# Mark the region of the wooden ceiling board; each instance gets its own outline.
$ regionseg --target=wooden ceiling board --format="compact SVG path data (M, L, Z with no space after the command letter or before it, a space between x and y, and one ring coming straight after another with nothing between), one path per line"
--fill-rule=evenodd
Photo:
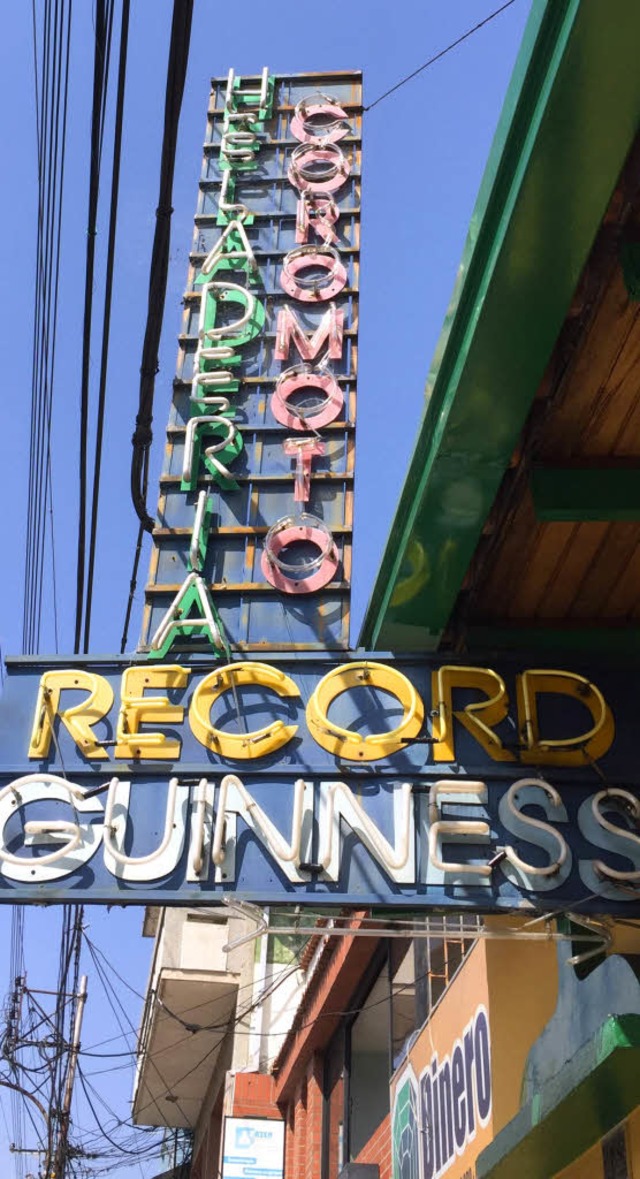
M571 619L588 619L599 618L612 620L620 616L611 612L610 604L612 595L619 580L623 577L637 549L640 538L640 527L637 523L621 522L614 522L609 524L590 568L577 589L568 614ZM593 528L593 524L581 524L580 529Z
M550 581L541 597L535 613L536 620L549 622L566 617L575 594L575 586L579 586L593 559L594 548L598 548L601 536L593 536L591 545L585 544L585 534L581 533L582 524L574 522L564 526L557 523L548 523L547 528L570 527L570 535L559 565L556 570L552 581Z
M550 415L543 434L536 447L536 457L541 459L578 457L587 454L593 420L598 418L600 430L610 412L618 420L617 400L612 397L616 387L616 371L619 360L622 364L618 382L624 373L624 354L632 338L638 348L638 306L629 300L617 263L610 280L603 291L598 308L563 378L557 404Z
M546 597L547 592L554 587L561 573L567 552L572 543L574 528L573 524L561 524L554 526L544 525L538 526L535 538L529 540L525 532L521 538L523 553L527 554L527 559L522 564L522 571L513 592L507 616L514 619L537 617Z
M608 617L621 620L637 618L640 614L640 545L636 545L636 548L627 566L615 584L613 588L607 603L607 609Z
M479 542L445 636L444 644L463 645L467 628L484 627L562 631L576 630L586 635L595 628L637 627L640 617L640 521L608 519L606 484L598 491L599 472L620 467L640 472L640 301L629 297L620 261L624 240L640 241L640 136L630 155L575 292L569 312L548 363L522 434L495 500L485 533ZM558 470L559 501L555 519L537 519L531 489L532 470L542 466ZM605 519L589 518L590 506L581 507L578 482L572 483L571 467L593 469L593 514Z
M611 450L612 456L618 459L624 459L637 458L640 452L640 340L637 351L638 357L635 363L635 371L631 371L629 383L633 385L633 398L627 414L621 423L618 433L613 442Z
M525 501L520 503L513 517L500 526L500 535L492 538L500 554L500 562L488 560L486 566L486 583L483 593L492 614L506 614L518 583L522 575L528 552L528 546L523 550L522 535L527 535L531 544L535 543L536 533L542 527L536 523L530 496Z
M585 423L576 453L582 457L638 457L640 453L640 420L637 416L640 364L640 311L636 311L636 317L612 368L609 378L589 408L585 407Z

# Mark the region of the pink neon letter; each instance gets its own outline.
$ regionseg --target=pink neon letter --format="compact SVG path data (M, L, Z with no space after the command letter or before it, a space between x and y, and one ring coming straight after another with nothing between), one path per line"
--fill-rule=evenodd
M304 99L297 105L294 117L291 122L291 133L300 141L306 143L332 143L342 138L349 133L350 127L346 113L337 103L329 102L312 102ZM325 125L311 123L310 120L319 116L330 116L334 122Z
M294 490L294 502L308 502L310 495L310 480L312 460L313 456L320 456L325 454L325 446L323 440L312 438L288 438L283 441L284 453L296 458Z
M301 144L293 151L288 171L288 177L291 184L301 192L330 193L341 187L350 174L350 164L339 147L329 144L323 147L318 147L311 144Z
M318 430L338 418L343 408L344 402L343 393L334 377L330 374L317 371L301 372L294 368L284 372L278 379L270 400L271 411L278 422L290 429L301 431L312 429ZM289 398L304 389L320 391L325 395L325 400L314 408L307 411L288 404Z
M292 342L302 359L309 362L316 360L321 349L328 342L328 359L336 360L341 358L343 345L343 329L344 313L342 309L337 310L335 304L331 303L313 334L306 333L301 325L295 312L287 304L278 312L274 358L279 361L288 360Z
M310 228L326 244L338 243L338 235L334 232L333 227L339 217L339 211L332 197L317 196L312 193L302 193L297 205L296 228L296 242L302 244L308 242Z
M334 248L326 246L298 246L284 257L280 277L280 284L287 294L304 302L312 302L325 301L334 297L343 289L347 281L347 272ZM322 275L307 277L303 272L311 268L323 271Z

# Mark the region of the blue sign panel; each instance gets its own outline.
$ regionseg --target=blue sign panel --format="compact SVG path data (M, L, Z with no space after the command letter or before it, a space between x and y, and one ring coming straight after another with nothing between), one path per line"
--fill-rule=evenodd
M410 657L269 654L269 662L158 664L124 659L42 662L33 657L9 662L0 712L0 897L8 901L82 900L88 902L210 904L232 897L259 903L299 903L528 911L579 907L582 912L628 912L640 888L640 793L633 754L635 678L632 672L578 667L541 670L530 664L475 667Z
M224 656L225 650L339 650L348 647L357 392L362 84L359 71L286 76L265 72L260 76L212 80L193 239L146 599L141 647L155 659L196 650Z

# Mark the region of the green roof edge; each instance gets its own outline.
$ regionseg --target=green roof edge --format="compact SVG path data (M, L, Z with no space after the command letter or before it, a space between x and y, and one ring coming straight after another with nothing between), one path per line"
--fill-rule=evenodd
M370 648L431 649L437 646L571 300L577 282L636 131L640 109L640 72L633 63L633 47L640 32L640 7L632 0L614 0L606 9L577 0L534 0L472 217L459 279L429 373L426 408L359 641ZM423 568L396 604L406 559Z

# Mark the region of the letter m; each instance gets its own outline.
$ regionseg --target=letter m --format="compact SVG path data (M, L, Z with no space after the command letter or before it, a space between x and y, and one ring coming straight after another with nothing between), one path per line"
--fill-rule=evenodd
M341 359L343 343L343 328L344 312L331 303L313 334L305 332L296 315L289 305L285 305L278 313L274 356L276 360L283 361L289 358L290 348L293 343L303 361L315 361L321 349L327 344L327 358L334 360Z

